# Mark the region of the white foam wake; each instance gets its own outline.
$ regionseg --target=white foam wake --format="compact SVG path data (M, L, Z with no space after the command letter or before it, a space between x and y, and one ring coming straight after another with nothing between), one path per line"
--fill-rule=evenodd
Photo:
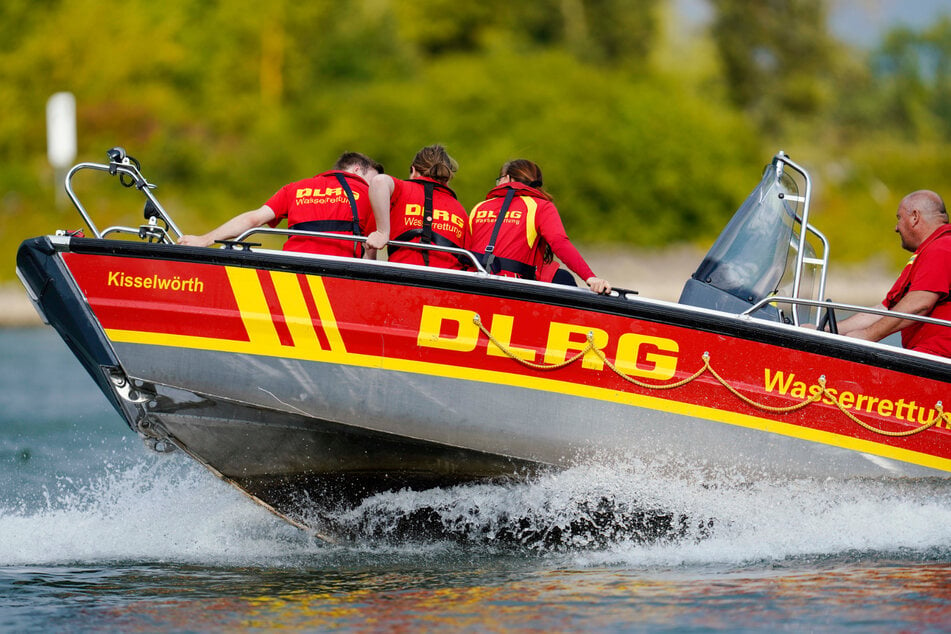
M578 565L672 566L777 561L789 558L842 556L851 553L896 553L905 558L947 556L951 551L951 481L764 481L723 474L715 476L659 465L634 463L582 466L526 482L492 485L470 485L419 492L405 491L378 495L337 518L357 536L357 542L342 548L352 551L367 548L405 554L424 550L427 536L405 530L407 519L422 520L452 549L512 549L529 556L554 551L566 554ZM100 475L47 492L44 504L0 510L0 566L45 565L124 561L175 562L215 565L281 565L339 554L341 547L329 548L277 518L181 455L147 457L117 470L106 467Z
M105 473L84 483L65 482L54 491L46 491L44 507L38 508L0 509L0 565L36 565L123 561L179 562L230 565L251 564L313 548L313 541L183 456L146 456L138 463L113 472L107 465Z

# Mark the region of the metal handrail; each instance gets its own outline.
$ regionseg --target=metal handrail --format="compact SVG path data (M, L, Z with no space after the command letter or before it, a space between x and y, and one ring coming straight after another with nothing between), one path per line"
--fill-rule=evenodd
M365 236L289 229L257 227L249 229L238 236L233 242L242 242L253 235L260 234L266 234L326 238L354 242L365 243L367 239ZM478 273L488 275L488 273L479 261L475 254L465 249L454 247L448 247L432 244L425 244L391 240L386 244L401 247L407 247L418 250L447 252L466 258L472 263Z
M825 235L815 228L810 225L805 225L808 232L813 234L821 242L823 249L821 260L819 264L822 270L819 276L819 287L817 291L818 298L825 295L827 275L829 259L829 242ZM805 264L805 258L803 258L803 264ZM801 246L804 248L805 244ZM799 270L802 271L801 267Z
M164 228L157 225L149 224L145 224L138 227L125 226L119 225L110 226L102 231L101 237L104 238L113 233L125 233L137 235L141 239L151 238L150 239L158 238L159 242L171 244L175 242L168 236L168 231Z
M86 170L103 171L115 176L125 175L131 178L135 187L145 196L159 216L176 235L180 237L183 233L174 222L155 196L150 192L156 187L146 180L135 166L125 156L123 150L120 160L105 164L86 162L80 163L71 168L66 176L64 185L67 194L73 204L79 212L87 226L91 229L96 238L102 238L109 233L115 231L125 231L128 227L113 227L101 233L74 191L72 185L72 179L79 171Z
M112 148L107 154L111 161L107 164L84 162L73 166L66 175L64 184L67 195L95 237L101 239L112 233L128 233L175 243L169 236L167 230L155 224L155 218L151 217L149 223L138 228L126 226L111 226L101 232L73 189L72 180L77 173L84 170L102 171L121 178L125 174L132 182L124 185L133 186L144 194L156 216L166 223L168 229L172 231L179 237L184 235L158 200L151 192L156 186L148 182L139 170L137 162L127 156L122 148ZM261 234L314 237L362 243L366 243L366 237L332 233L285 229L259 227L246 230L232 242L242 242L252 235ZM403 247L419 250L451 253L469 261L478 274L489 275L476 255L466 249L429 244L423 244L389 240L388 245Z
M797 253L795 271L792 292L793 296L798 297L800 290L802 279L802 272L805 255L806 236L808 232L808 220L812 186L811 179L805 169L793 161L781 151L777 157L779 164L776 171L781 171L781 164L788 165L794 169L803 177L805 185L805 190L802 197L803 201L803 208L801 216L799 242L799 248Z
M815 300L809 299L779 296L778 295L762 299L739 315L748 316L767 305L776 303L783 304L797 305L844 310L853 312L866 313L889 317L893 317L948 327L951 327L951 321L920 315L916 315L872 307L861 306L837 302Z
M825 296L825 292L829 258L829 243L826 237L817 229L809 225L809 217L812 187L811 178L805 168L790 159L784 152L780 151L776 156L777 166L777 179L783 170L783 166L787 165L800 174L804 182L804 192L802 196L797 197L797 201L803 203L802 214L795 216L800 225L793 283L791 291L793 296L798 298L800 294L804 275L804 267L806 260L807 235L811 233L822 243L822 251L821 260L815 263L821 267L819 278L819 287L817 291L819 297ZM796 326L800 325L799 313L795 305L791 315ZM818 314L816 323L818 325Z

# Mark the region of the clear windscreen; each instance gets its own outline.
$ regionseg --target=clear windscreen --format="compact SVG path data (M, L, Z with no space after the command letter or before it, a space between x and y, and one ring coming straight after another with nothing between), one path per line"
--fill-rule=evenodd
M794 201L798 199L798 187L795 181L772 165L767 166L760 183L741 206L713 245L694 275L695 279L709 284L747 302L755 302L776 292L787 269L787 260L790 254L790 245L799 222Z

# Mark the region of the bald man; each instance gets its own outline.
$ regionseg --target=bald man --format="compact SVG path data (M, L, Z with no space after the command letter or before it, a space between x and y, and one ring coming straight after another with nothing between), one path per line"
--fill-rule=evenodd
M944 202L939 195L932 191L920 190L903 197L896 214L897 220L895 231L900 235L902 248L914 253L879 308L911 314L951 320L951 226ZM859 313L838 324L840 334L871 341L878 341L901 330L903 347L951 358L951 328L894 317Z

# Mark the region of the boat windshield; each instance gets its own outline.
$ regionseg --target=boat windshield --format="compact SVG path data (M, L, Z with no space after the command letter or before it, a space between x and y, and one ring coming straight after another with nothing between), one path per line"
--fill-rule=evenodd
M789 203L798 199L798 187L795 181L783 172L778 172L774 164L766 168L760 183L735 214L703 260L693 277L737 298L751 303L775 293L787 269L787 260L798 219L795 209Z

